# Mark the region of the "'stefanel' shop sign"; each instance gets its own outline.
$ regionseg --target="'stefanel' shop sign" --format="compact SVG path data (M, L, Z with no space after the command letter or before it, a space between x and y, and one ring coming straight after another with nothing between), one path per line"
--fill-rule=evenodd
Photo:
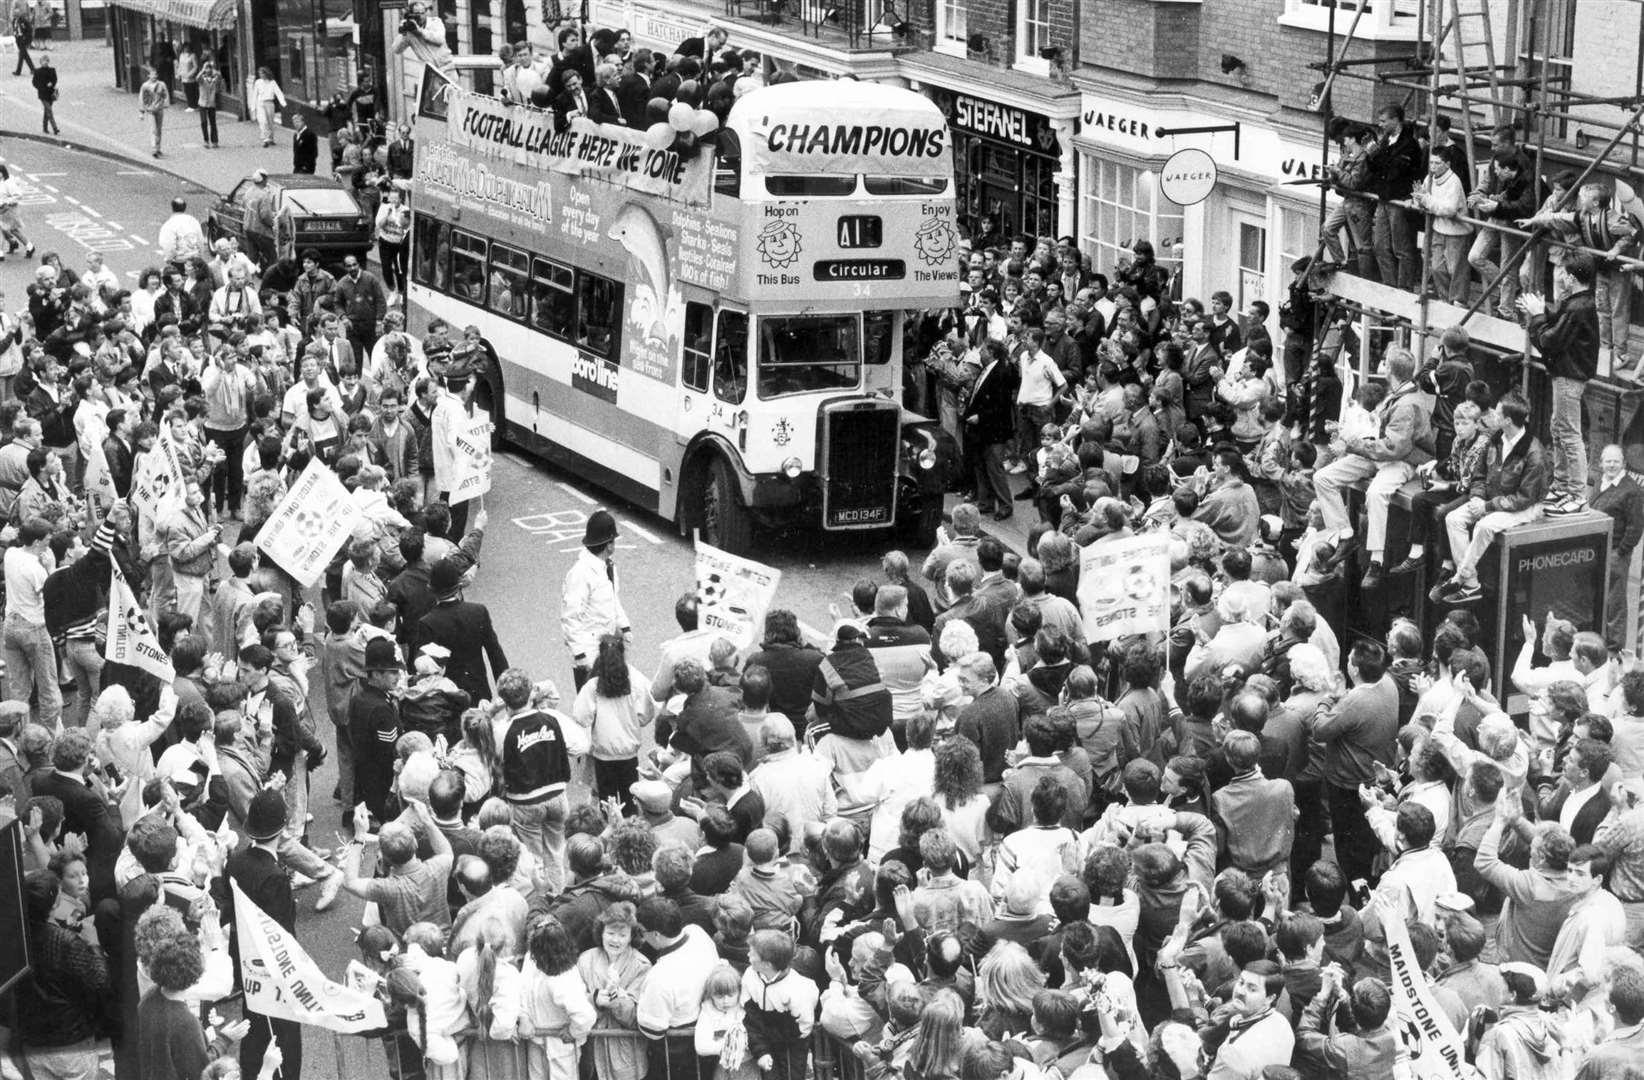
M1059 148L1053 128L1044 116L1005 104L979 99L963 93L954 93L949 121L956 129L1000 140L1042 153L1059 154Z
M568 130L556 131L552 113L461 90L453 90L449 97L448 140L482 154L557 173L596 178L630 190L652 194L695 205L706 204L711 156L705 153L686 161L670 149L652 150L642 142L642 132L617 125L596 124L583 118L573 120Z
M1171 202L1181 206L1194 205L1205 200L1214 188L1218 177L1216 162L1206 151L1196 148L1185 148L1171 155L1160 170L1159 179L1161 193Z

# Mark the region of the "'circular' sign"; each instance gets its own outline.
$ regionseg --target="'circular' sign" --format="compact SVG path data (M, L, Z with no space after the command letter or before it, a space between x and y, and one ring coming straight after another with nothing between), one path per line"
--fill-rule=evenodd
M1206 151L1196 148L1186 148L1173 153L1160 171L1160 191L1169 201L1180 206L1189 206L1204 201L1210 194L1218 180L1218 170L1215 161Z

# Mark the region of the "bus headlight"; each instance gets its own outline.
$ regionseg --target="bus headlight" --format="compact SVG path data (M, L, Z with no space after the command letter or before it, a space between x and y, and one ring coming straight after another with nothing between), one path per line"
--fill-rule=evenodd
M925 448L918 453L917 462L920 468L926 470L930 470L936 466L938 459L936 452L930 448Z
M796 479L800 477L804 470L804 463L797 457L791 457L782 462L781 469L782 473L789 479Z

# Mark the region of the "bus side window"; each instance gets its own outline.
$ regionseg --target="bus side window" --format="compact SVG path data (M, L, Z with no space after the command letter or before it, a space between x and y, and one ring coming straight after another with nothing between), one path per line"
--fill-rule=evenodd
M510 318L523 318L525 311L529 257L523 252L493 242L490 252L489 305L491 310Z
M581 273L578 281L576 343L599 355L609 357L615 354L615 331L621 316L621 286L617 283L597 275Z
M740 404L745 396L748 370L747 343L747 314L737 311L723 310L719 313L714 365L714 391L717 398L732 404Z
M454 231L452 247L452 273L455 294L461 299L477 305L484 305L486 296L485 266L487 251L487 242L484 238L459 231Z
M569 340L572 335L575 318L575 299L573 291L573 273L570 268L540 258L533 260L531 321L535 328L550 335Z
M887 310L878 310L864 312L864 339L863 344L864 362L869 365L882 365L890 362L892 356L894 312Z
M415 235L415 258L413 268L413 276L417 283L443 290L448 282L449 266L450 228L448 224L426 215L421 215L416 220Z
M712 340L712 310L709 305L696 302L687 302L685 312L685 332L684 336L682 382L686 388L704 394L708 389Z

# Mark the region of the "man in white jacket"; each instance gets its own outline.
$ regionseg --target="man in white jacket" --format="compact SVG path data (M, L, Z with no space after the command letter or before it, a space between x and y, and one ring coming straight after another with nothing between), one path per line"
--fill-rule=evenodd
M1413 195L1416 205L1433 216L1432 288L1443 298L1457 304L1466 305L1470 278L1469 254L1473 229L1459 217L1466 209L1466 195L1461 179L1441 152L1429 154L1429 176Z

